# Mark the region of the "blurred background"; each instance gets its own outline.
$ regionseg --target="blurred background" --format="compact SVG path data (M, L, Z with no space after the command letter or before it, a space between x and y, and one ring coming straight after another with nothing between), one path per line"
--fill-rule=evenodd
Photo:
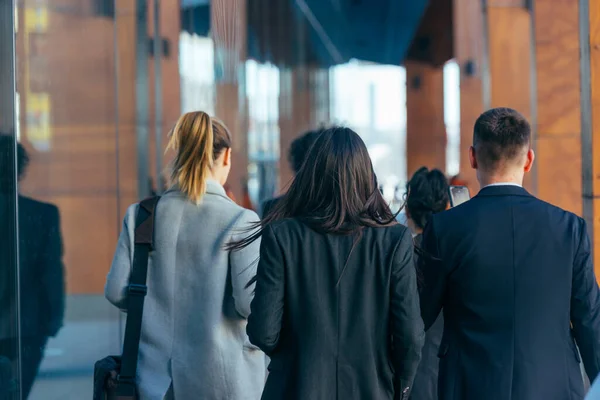
M164 152L168 133L181 113L200 109L223 120L233 132L234 165L228 186L237 203L259 211L262 202L284 191L293 174L286 157L291 141L307 130L341 123L357 131L367 143L383 194L395 210L400 208L407 178L422 165L443 170L449 177L459 175L474 191L476 183L466 157L475 119L486 107L511 105L533 121L538 163L526 186L542 198L585 216L594 232L599 224L594 216L596 177L593 160L600 159L600 148L593 148L592 99L600 90L589 82L599 71L589 68L598 51L589 31L600 0L524 1L494 0L177 0L0 0L2 113L0 128L18 141L29 154L30 163L17 188L21 195L59 208L65 307L63 327L46 344L40 369L29 398L42 400L90 398L94 362L109 354L119 354L124 324L122 316L103 299L103 287L127 205L167 188L170 154ZM4 209L9 232L24 252L23 242L40 242L24 226L13 198ZM4 183L6 191L14 190L17 179L16 160L12 159L11 168L0 173L12 179ZM17 265L16 250L0 254L7 269ZM12 294L18 299L15 283Z

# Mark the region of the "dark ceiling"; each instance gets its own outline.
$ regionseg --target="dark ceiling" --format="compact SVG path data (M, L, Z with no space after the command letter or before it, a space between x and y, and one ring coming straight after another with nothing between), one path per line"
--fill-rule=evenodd
M282 66L309 64L326 67L347 62L354 59L383 64L399 65L410 59L440 66L452 57L452 0L247 0L248 36L247 57L263 62L270 62ZM210 30L210 6L206 0L187 0L182 3L182 29L206 37Z

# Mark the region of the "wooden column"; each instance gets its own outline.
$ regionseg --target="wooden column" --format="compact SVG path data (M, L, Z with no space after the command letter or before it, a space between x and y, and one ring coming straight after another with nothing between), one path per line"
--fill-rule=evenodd
M489 0L485 2L478 2L455 0L454 13L455 51L457 60L461 68L460 96L461 106L461 158L460 171L462 178L466 180L473 194L478 191L478 184L468 158L468 149L472 143L473 127L478 116L486 109L497 107L509 107L518 111L535 124L535 105L532 89L534 81L533 62L532 16L526 0ZM525 185L530 191L536 192L535 171L526 177Z
M407 175L408 179L421 167L435 168L445 171L446 167L446 151L447 139L444 118L444 102L443 67L433 67L425 64L414 62L406 62L407 102Z
M288 157L290 146L294 139L308 131L316 129L328 122L329 116L328 94L329 90L327 71L311 66L299 66L292 69L280 68L280 87L279 118L280 140L279 177L280 192L285 192L293 178L293 172Z
M215 64L216 94L215 115L227 125L233 135L233 161L228 183L238 203L243 199L245 187L248 179L248 150L247 146L248 124L248 106L245 88L246 27L246 1L240 0L212 0L211 5L211 31L215 47Z
M536 0L535 5L535 48L537 84L537 119L536 130L537 195L542 199L578 214L582 213L581 117L580 96L580 63L578 5L578 0Z
M483 13L480 1L464 0L454 0L453 12L454 16L453 28L455 57L460 69L460 172L461 178L467 181L472 194L476 193L479 187L474 172L469 163L468 150L472 143L473 127L475 120L484 110L483 87L484 56Z
M489 100L491 108L500 107L507 107L515 109L526 117L530 121L534 124L532 89L532 49L532 17L526 1L520 0L489 0L487 6L487 28L488 62ZM535 177L536 169L526 175L524 185L530 191L535 192ZM533 144L535 150L535 131L533 131Z
M594 263L596 270L596 276L600 278L600 0L579 0L579 11L581 62L581 122L583 194L583 217L587 220L588 230L593 242L594 254Z

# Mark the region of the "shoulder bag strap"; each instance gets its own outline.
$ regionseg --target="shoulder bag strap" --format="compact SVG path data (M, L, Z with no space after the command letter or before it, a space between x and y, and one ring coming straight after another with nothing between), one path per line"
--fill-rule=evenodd
M149 254L153 247L154 218L156 206L161 197L155 196L140 202L136 217L134 240L135 245L132 269L128 289L128 300L126 324L120 373L117 381L123 389L130 393L118 393L122 395L135 396L135 383L143 313L144 301L147 291L146 285Z

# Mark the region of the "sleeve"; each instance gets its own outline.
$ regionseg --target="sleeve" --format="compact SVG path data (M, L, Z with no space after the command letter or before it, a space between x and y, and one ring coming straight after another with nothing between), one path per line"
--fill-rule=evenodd
M446 275L438 248L434 217L427 225L423 233L421 247L417 265L417 269L421 283L420 295L421 309L421 314L425 327L427 331L435 322L443 306L443 300L446 288Z
M251 343L259 347L266 355L271 355L277 347L282 325L284 305L284 272L285 264L282 250L270 225L264 228L260 250L260 259L257 272L257 280L254 299L251 305L251 313L248 320L247 331Z
M255 276L259 255L260 237L243 249L231 251L229 257L231 279L234 303L237 311L242 317L247 318L250 313L250 304L252 300L254 285L248 286L250 282ZM249 230L252 224L261 221L253 211L245 210L239 218L234 227L232 233L232 240L234 243L255 232Z
M137 210L137 204L129 208L126 214L118 241L110 271L107 277L107 281L105 287L105 296L111 303L119 308L123 311L126 311L127 305L127 291L132 267L133 257L133 253L131 245L132 241L130 235L130 226L134 226L135 222L134 218Z
M571 304L571 318L573 334L580 349L584 367L591 382L600 374L600 293L594 270L590 242L587 232L585 220L581 220L581 238L575 258L573 268Z
M60 225L60 217L59 210L53 206L48 222L49 229L47 241L40 273L42 281L44 307L48 310L48 334L53 337L57 334L63 324L65 301L65 287L64 276L63 253L63 246Z
M396 386L400 392L401 398L405 398L415 377L421 357L421 352L425 338L422 320L420 314L419 299L416 273L413 258L413 245L410 233L406 230L394 253L391 277L391 324L393 344L393 362L395 369Z

